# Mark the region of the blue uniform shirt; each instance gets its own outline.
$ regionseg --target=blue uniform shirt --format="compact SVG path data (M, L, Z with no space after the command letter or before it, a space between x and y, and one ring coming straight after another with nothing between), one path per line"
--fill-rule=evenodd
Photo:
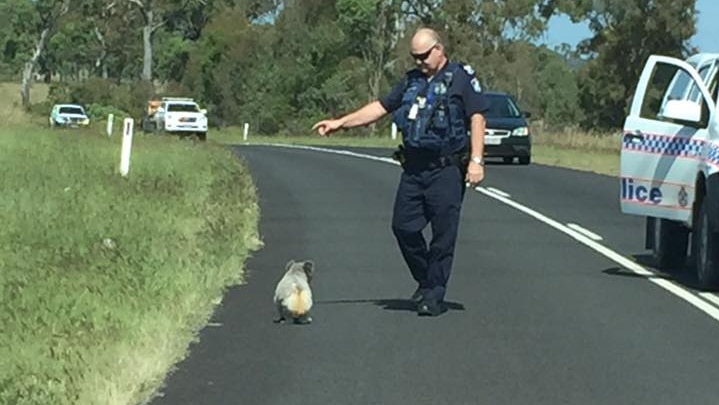
M462 105L466 122L469 129L469 121L472 115L479 113L484 114L489 108L489 101L484 95L472 68L464 64L464 68L457 71L448 90L450 97L454 98ZM405 91L409 74L416 74L416 69L407 73L401 82L395 85L389 94L379 100L382 106L390 113L394 111L402 105L402 98ZM441 78L450 62L448 61L443 68L434 75L434 78Z

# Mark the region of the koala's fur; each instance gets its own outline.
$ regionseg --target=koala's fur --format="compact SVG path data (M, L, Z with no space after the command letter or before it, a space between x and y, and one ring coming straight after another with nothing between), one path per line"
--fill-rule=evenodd
M274 301L278 313L278 317L275 322L280 323L289 320L295 323L306 324L313 322L309 312L312 306L312 293L310 285L315 266L314 262L308 260L295 262L294 260L290 260L286 266L286 271L284 275L277 285L274 296Z

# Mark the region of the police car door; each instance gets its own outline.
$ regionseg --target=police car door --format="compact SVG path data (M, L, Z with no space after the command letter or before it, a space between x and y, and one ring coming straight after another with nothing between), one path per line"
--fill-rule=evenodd
M695 69L689 64L674 58L659 56L651 56L646 63L633 98L630 112L624 123L620 167L621 182L620 187L621 210L625 213L683 221L690 221L691 209L695 194L694 183L699 167L702 147L708 138L708 121L714 106L709 93ZM690 94L695 94L692 100Z

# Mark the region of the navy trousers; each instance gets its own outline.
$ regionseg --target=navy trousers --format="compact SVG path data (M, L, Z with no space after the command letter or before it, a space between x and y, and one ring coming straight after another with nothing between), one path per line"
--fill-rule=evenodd
M457 166L452 165L441 168L403 171L397 191L393 213L392 228L402 254L414 278L422 289L426 290L424 297L439 301L444 300L447 284L450 276L458 230L461 208L465 190L464 172ZM422 233L427 224L431 224L431 240L429 244Z

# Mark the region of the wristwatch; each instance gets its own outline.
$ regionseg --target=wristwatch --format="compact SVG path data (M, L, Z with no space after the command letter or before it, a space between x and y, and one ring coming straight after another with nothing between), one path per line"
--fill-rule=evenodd
M484 160L479 156L472 156L471 159L471 161L479 165L484 166Z

